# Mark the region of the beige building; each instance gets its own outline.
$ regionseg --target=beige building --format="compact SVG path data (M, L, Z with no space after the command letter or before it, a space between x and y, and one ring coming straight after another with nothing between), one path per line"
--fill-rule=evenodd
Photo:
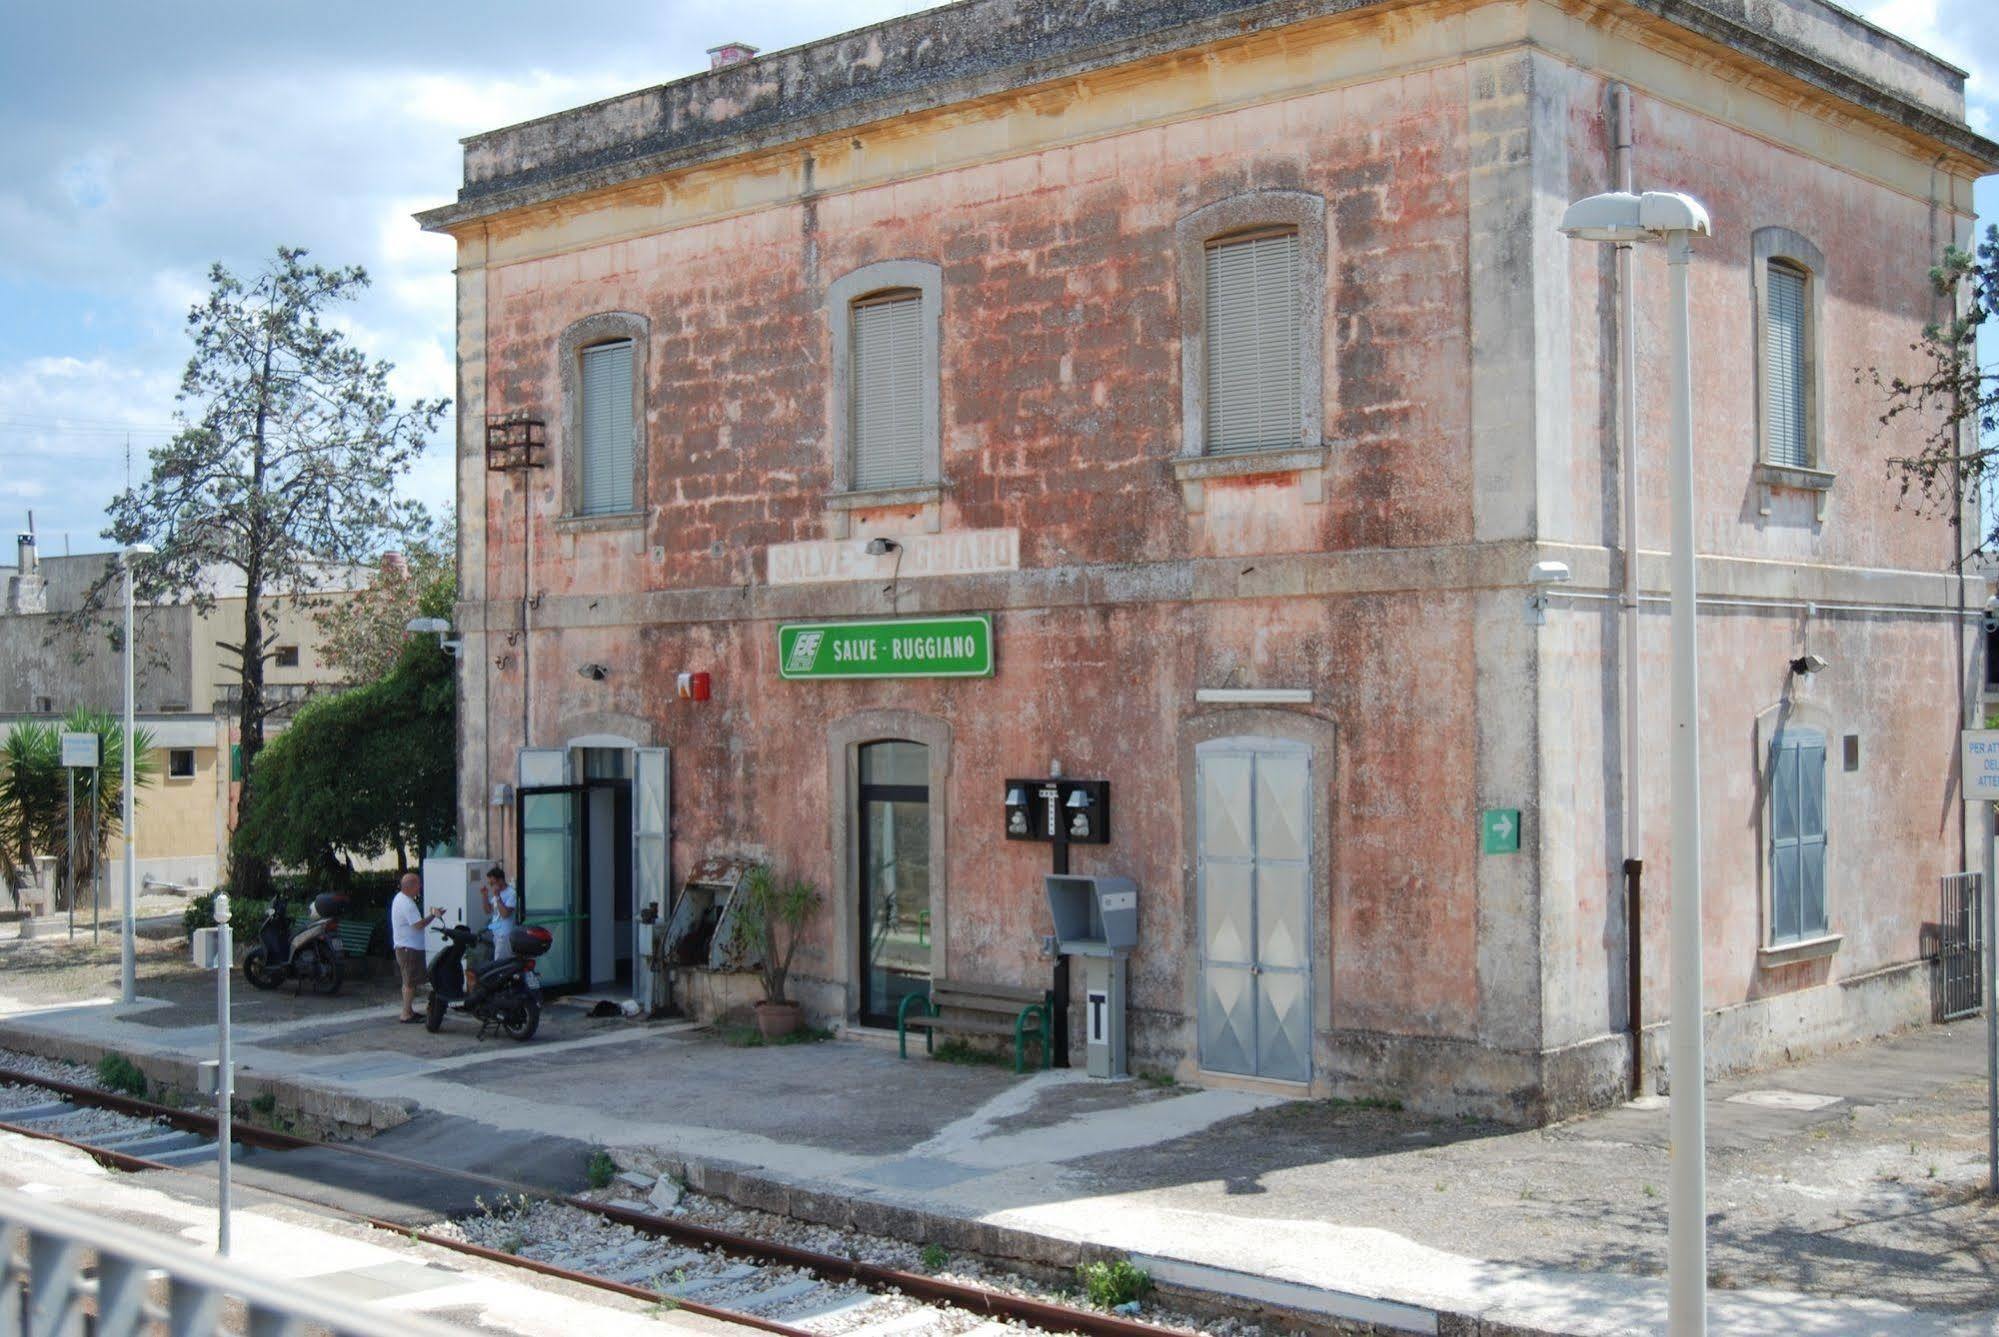
M136 615L135 724L152 738L156 781L139 792L136 840L139 877L184 885L212 886L224 865L240 763L237 751L237 689L234 660L218 643L239 638L244 599L231 591L232 572L217 572L207 612L187 601L143 606ZM0 569L0 734L20 720L55 720L78 708L118 713L123 703L122 659L106 636L66 632L60 619L79 608L113 554L40 557L32 532L17 536L17 563ZM309 610L280 602L270 638L277 654L266 670L266 693L279 709L266 723L268 735L281 731L296 705L315 693L340 685L340 677L321 657L320 635ZM336 597L356 586L353 572L332 572L327 590Z

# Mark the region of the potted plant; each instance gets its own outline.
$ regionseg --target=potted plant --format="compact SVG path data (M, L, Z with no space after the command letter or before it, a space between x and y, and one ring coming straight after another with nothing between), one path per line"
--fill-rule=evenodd
M791 964L801 938L803 926L821 900L816 888L800 878L782 882L768 865L758 865L747 874L744 889L744 932L758 952L765 998L754 1006L758 1029L767 1041L792 1035L802 1024L802 1009L788 997L786 991Z

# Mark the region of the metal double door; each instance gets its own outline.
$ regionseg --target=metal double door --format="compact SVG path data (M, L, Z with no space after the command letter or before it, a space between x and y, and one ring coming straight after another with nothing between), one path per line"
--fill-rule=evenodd
M1200 960L1198 1018L1201 1067L1211 1071L1305 1083L1312 1075L1312 766L1309 746L1284 740L1240 736L1201 744L1196 750L1197 848Z
M668 815L670 808L668 750L664 748L633 748L630 788L630 944L607 941L592 917L611 913L611 907L591 905L593 850L601 848L591 829L591 793L606 787L606 782L567 783L567 753L550 748L523 753L517 804L517 882L521 922L547 929L555 941L537 967L546 990L578 989L612 976L619 956L630 956L634 996L644 995L648 981L638 940L639 909L652 902L668 913Z

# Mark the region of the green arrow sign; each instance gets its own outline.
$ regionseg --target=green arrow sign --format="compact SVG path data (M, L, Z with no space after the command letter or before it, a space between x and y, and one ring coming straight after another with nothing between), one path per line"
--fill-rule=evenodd
M1518 809L1490 809L1482 811L1482 851L1487 854L1502 854L1518 852L1520 845L1520 814Z
M950 617L828 623L783 624L779 628L779 665L784 679L943 677L983 677L994 673L992 624L987 614Z

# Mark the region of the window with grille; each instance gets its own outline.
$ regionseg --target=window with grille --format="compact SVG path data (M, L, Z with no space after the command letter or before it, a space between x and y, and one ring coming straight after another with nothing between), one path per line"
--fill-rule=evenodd
M1826 735L1814 729L1787 728L1779 733L1771 746L1771 812L1771 946L1823 937L1828 931L1825 885L1826 825L1825 798Z
M852 368L849 437L853 447L853 489L864 491L924 483L924 338L921 294L899 290L854 302L851 309Z
M1206 247L1207 394L1204 450L1214 454L1298 445L1301 441L1299 239L1295 229L1228 238Z
M633 340L623 340L586 347L581 354L580 515L616 514L632 510L634 477Z
M1808 343L1811 331L1808 310L1810 276L1801 268L1773 259L1767 266L1763 364L1765 395L1766 446L1769 463L1798 468L1815 467L1810 415L1809 374L1812 352Z

